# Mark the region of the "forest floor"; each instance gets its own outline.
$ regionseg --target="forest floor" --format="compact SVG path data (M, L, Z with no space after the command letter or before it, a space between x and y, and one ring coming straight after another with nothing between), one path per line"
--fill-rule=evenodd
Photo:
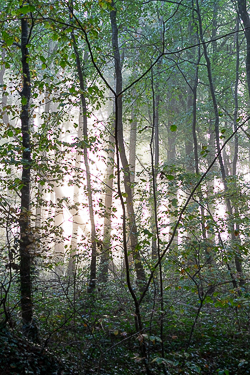
M43 349L41 345L36 345L25 339L13 334L10 330L2 329L0 332L0 375L17 375L36 374L43 375L62 374L66 374L67 368L63 362L59 360L45 349Z
M151 371L150 374L157 375L165 374L170 375L180 374L191 375L199 374L214 375L245 375L250 374L250 335L246 333L239 333L233 336L228 336L224 333L216 332L211 333L211 331L200 336L196 334L193 341L188 350L184 349L186 336L184 332L179 332L174 336L169 336L166 342L165 350L166 352L164 360L156 355L160 352L160 348L156 342L151 350L151 358L149 365ZM88 360L83 355L82 368L74 362L70 363L65 360L63 355L53 354L40 345L34 344L27 340L14 334L10 329L5 328L0 331L0 375L23 375L27 374L42 375L59 375L80 374L89 375L93 374L120 375L127 374L136 375L149 373L146 368L144 360L139 355L135 354L135 348L129 342L125 345L119 346L110 353L97 365L98 361L93 360L91 367ZM151 360L154 356L157 360Z

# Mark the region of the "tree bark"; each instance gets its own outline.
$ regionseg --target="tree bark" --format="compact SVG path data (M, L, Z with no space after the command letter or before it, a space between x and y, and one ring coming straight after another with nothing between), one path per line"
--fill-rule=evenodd
M107 147L108 151L107 152L107 162L106 176L104 181L105 187L105 191L104 206L105 210L104 217L103 240L103 244L100 265L100 274L99 278L100 282L105 283L108 281L108 274L110 261L111 247L111 238L112 222L112 218L111 211L112 213L113 190L113 186L114 178L112 177L114 173L114 166L115 148L113 132L114 129L112 124L109 135L109 138ZM110 113L113 114L113 107Z
M137 121L135 113L135 109L136 103L132 103L131 120L130 134L129 151L129 156L130 174L130 178L132 193L133 194L134 189L133 185L135 181L135 175L136 155L136 150L137 130Z
M84 76L81 65L81 61L76 42L75 38L72 32L72 37L76 61L78 76L80 84L81 94L81 108L83 120L83 145L84 161L86 170L87 188L88 195L89 211L91 227L91 253L90 276L88 288L88 292L93 293L96 286L96 267L97 247L96 230L94 213L92 191L92 187L88 156L88 135L87 112L87 106L86 99L84 94L85 88Z
M245 30L244 29L247 46L246 66L246 70L248 87L249 96L250 98L250 19L249 15L247 11L246 2L246 0L238 0L238 4L239 12L241 19L242 19Z
M239 105L238 104L238 93L239 77L240 55L239 37L238 33L239 29L239 19L237 15L236 22L236 33L235 37L236 51L236 73L235 77L234 98L234 102L235 106L234 111L234 120L233 131L236 131L237 127L238 109ZM231 234L232 238L232 241L235 245L237 253L235 257L236 268L239 273L240 279L239 284L241 288L245 284L245 280L242 277L242 260L239 249L240 242L240 238L238 235L240 231L240 227L237 221L234 225L234 229ZM238 138L237 132L234 137L234 150L232 171L233 173L235 194L237 194L238 190L236 181L237 171L238 153L239 149ZM232 207L236 216L239 216L239 212L237 204ZM250 86L250 76L247 74L248 83L249 88ZM250 55L249 56L249 65L250 63ZM248 53L250 54L250 48ZM250 21L248 26L250 26ZM250 66L247 67L250 69ZM237 233L237 235L234 234Z
M70 247L70 257L68 267L68 276L72 276L75 272L76 268L76 258L77 248L78 226L79 228L78 220L76 220L76 216L80 216L77 209L74 209L75 213L72 218L72 231ZM77 183L75 183L73 189L73 204L76 205L80 203L79 200L79 190L80 190ZM78 141L82 141L83 129L83 125L81 113L79 113L78 134ZM81 154L76 150L75 168L77 169L77 170L81 168ZM75 175L78 172L74 172Z
M187 92L187 122L185 132L185 145L186 163L186 167L188 172L194 172L194 162L193 164L194 156L194 148L192 136L193 136L192 122L193 102L193 93L191 87L188 87Z
M31 157L30 127L29 122L29 105L31 94L30 72L28 60L29 56L27 45L29 42L29 30L28 23L26 18L21 18L21 42L22 64L23 86L21 93L21 101L22 105L21 112L22 148L22 170L21 209L19 224L20 224L20 277L21 299L21 311L22 315L23 331L25 335L35 341L38 341L37 329L34 323L33 318L32 290L31 269L31 258L30 249L32 245L32 233L30 223L30 186L31 166L32 162Z
M55 271L58 276L62 276L64 272L64 257L65 253L64 242L64 229L62 223L63 225L64 219L64 208L59 195L58 197L58 189L56 189L56 183L53 183L54 191L53 197L55 205L54 224L55 228L56 228L54 236L55 240L54 249L54 253ZM61 146L61 149L57 150L56 153L61 153L59 152L63 151L63 146ZM62 130L59 135L59 139L61 142L62 134Z
M122 96L118 94L122 92L122 76L121 63L118 40L118 31L116 19L116 9L110 12L111 25L112 29L112 43L115 63L116 83L116 115L117 119L116 123L117 127L117 138L118 142L119 152L123 169L124 177L124 182L126 195L128 218L128 222L130 231L131 251L133 256L137 278L137 280L140 285L144 284L146 279L138 247L137 228L135 220L135 216L133 198L131 186L130 171L129 165L125 151L124 140L123 136L122 105Z
M176 146L177 136L176 132L171 131L171 127L174 123L176 116L179 112L178 106L176 100L173 96L169 96L168 101L169 101L168 112L168 125L167 123L168 138L167 159L168 165L175 165L176 161ZM174 179L169 190L169 202L174 200L178 206L178 189ZM175 225L176 219L175 215L170 215L169 222L170 226L169 233L169 240L171 236L172 227ZM175 248L178 244L178 232L177 230L172 243Z
M7 125L9 122L9 120L7 112L5 108L7 104L7 95L6 97L5 92L4 88L3 88L2 95L2 120L4 125ZM0 87L4 87L4 79L5 69L5 65L2 65L1 69L0 70L0 84L2 86ZM2 49L2 59L4 62L5 54L5 49Z
M154 72L152 67L151 74L151 79L153 107L153 120L152 129L151 152L151 158L153 181L152 185L153 195L152 200L153 198L152 207L152 230L153 234L152 241L152 259L155 260L157 259L159 254L157 232L157 214L158 208L157 199L157 179L159 164L159 110L160 96L155 87L154 86Z

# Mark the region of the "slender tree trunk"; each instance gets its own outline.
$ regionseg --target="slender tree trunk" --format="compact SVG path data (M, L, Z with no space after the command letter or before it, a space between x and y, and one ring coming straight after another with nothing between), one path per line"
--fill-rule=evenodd
M199 69L199 65L201 56L200 51L200 46L198 46L197 51L198 53L194 78L192 88L193 95L192 124L192 129L194 149L195 172L198 176L200 172L199 167L198 151L197 128L196 130L197 124L197 91L198 85ZM205 212L203 202L203 194L200 186L197 190L198 199L200 204L199 208L201 217L201 228L202 238L204 242L205 246L206 263L211 266L213 263L213 257L210 250L210 244L207 240L207 235L205 227L206 227L205 222ZM215 286L210 286L209 290L209 294L212 294L215 290ZM201 283L201 291L203 291L203 287ZM196 33L197 38L198 40L198 36ZM213 276L213 272L212 274L211 276Z
M7 104L7 96L5 95L4 84L4 83L5 65L3 64L0 70L0 84L2 88L2 109L3 113L2 118L3 124L7 125L9 122L9 120L7 112L5 108ZM2 59L4 62L5 54L6 54L5 49L2 49Z
M198 152L197 127L197 98L198 78L199 70L200 56L200 46L198 46L198 53L194 78L192 88L193 97L192 112L192 130L194 150L195 173L199 176L199 165ZM204 207L202 203L203 199L203 197L201 189L199 187L198 191L198 195L200 203L201 223L201 228L203 240L206 241L205 217ZM210 265L212 259L206 248L206 249L207 260ZM196 34L197 35L197 39L198 39L198 35Z
M156 222L157 218L157 211L158 207L157 200L157 179L159 164L159 108L160 96L157 92L155 87L154 76L154 72L152 68L151 73L151 79L153 107L153 114L152 112L153 118L152 130L151 151L151 159L153 179L152 188L153 193L152 194L152 200L153 198L152 207L152 215L151 213L152 221L152 225L151 223L153 235L152 240L152 259L155 260L158 258L157 233L157 226ZM156 273L154 277L157 277Z
M92 192L92 187L88 156L88 135L87 112L87 108L86 99L84 93L85 89L84 76L81 65L81 61L78 50L75 38L72 32L72 37L74 49L76 60L77 70L80 84L81 94L81 108L83 119L83 138L84 140L83 145L84 161L86 170L87 186L88 197L89 209L90 220L91 226L91 250L92 248L91 256L90 273L90 277L88 289L88 292L91 293L94 291L96 284L96 261L97 253L96 230L94 212Z
M129 165L125 151L124 141L123 137L122 106L122 96L118 94L122 92L122 78L121 63L118 40L118 30L116 20L116 11L114 10L110 12L111 25L112 29L112 43L114 54L115 63L116 81L116 96L117 94L116 103L117 131L117 136L119 151L120 156L124 174L124 182L126 195L128 216L128 222L130 230L131 250L133 256L137 278L138 283L141 285L145 283L145 274L142 263L140 253L138 249L137 228L135 220L135 216L133 198L131 186L130 174L130 170Z
M238 33L239 29L239 19L237 15L236 22L236 33L235 37L236 51L236 74L235 78L234 99L235 106L234 111L234 123L233 128L234 132L237 128L238 108L238 96L239 74L240 58L239 37ZM240 253L240 237L238 236L240 231L240 227L237 221L234 225L234 229L231 234L232 238L232 241L235 245L236 249L236 253L235 258L236 268L239 273L240 278L239 285L242 287L245 283L245 281L242 277L242 259ZM239 148L238 139L238 133L236 133L234 137L234 151L232 171L233 173L235 194L237 194L238 190L236 182L237 171L238 153ZM233 206L234 214L239 217L239 212L237 204ZM250 76L246 76L248 77L248 84L250 88ZM250 54L250 49L248 53ZM250 21L249 26L250 28ZM249 59L250 61L250 55ZM250 70L250 65L249 68Z
M211 165L216 153L215 148L215 136L213 127L212 120L213 119L209 118L209 128L208 133L209 137L208 146L209 152L207 158L208 165ZM208 177L207 186L207 195L208 197L213 199L214 195L214 188L215 188L213 172L212 175L209 179ZM209 203L207 204L207 208L211 214L213 218L215 214L215 208L213 202L211 204ZM215 235L214 237L214 235L211 231L207 230L207 237L210 241L214 242ZM212 172L216 168L212 168Z
M22 101L21 116L22 144L23 149L22 154L22 178L21 201L20 226L20 275L21 297L21 307L23 327L23 331L25 335L34 340L38 341L37 330L33 321L32 285L31 276L31 257L30 250L32 242L32 235L30 223L30 195L31 157L30 127L29 124L29 105L31 94L30 72L28 60L29 56L27 45L29 42L29 30L27 18L21 18L21 42L22 64L23 86L21 94L21 103Z
M135 169L136 163L136 150L137 130L137 121L136 117L135 112L136 103L133 103L132 107L131 116L130 139L129 146L129 156L130 174L130 178L132 193L133 195L134 189L133 185L135 181L135 175L136 167Z
M176 132L172 131L171 130L171 126L173 125L175 118L176 114L178 114L178 111L175 99L170 97L169 99L168 118L168 129L167 127L168 133L168 143L167 156L167 160L169 164L174 164L176 161L176 143L177 137Z
M154 137L155 143L154 141L155 153L155 165L156 173L157 173L159 165L159 110L160 96L157 92L155 98L155 112L154 131Z
M247 81L248 85L249 96L250 98L250 19L249 15L247 11L246 2L246 0L238 0L238 4L239 12L241 19L242 19L245 30L244 29L246 39L247 47L246 66Z
M167 161L169 165L174 165L176 162L176 148L177 136L176 132L172 131L171 132L171 127L174 123L176 116L178 113L178 107L176 101L173 97L169 97L168 118L168 124L167 128L168 134L168 142L167 157ZM170 188L169 195L169 202L176 202L177 207L178 205L178 190L176 184L173 179L172 187ZM170 223L169 238L170 240L172 228L176 221L176 217L174 215L169 218ZM178 244L178 231L176 231L176 234L172 243L175 248Z
M212 162L214 158L216 153L215 140L215 132L213 124L213 120L212 120L214 116L211 112L213 111L209 111L210 116L209 121L209 152L207 158L209 166ZM217 5L215 1L214 6L213 12L212 31L212 52L213 50L212 56L213 62L216 63L214 56L216 56L217 50L216 31L217 33ZM207 182L207 193L210 198L214 195L214 178L213 178ZM209 241L214 241L214 235L207 231L207 237ZM213 205L212 206L208 207L209 211L212 215L212 217L214 217L215 211ZM208 92L209 100L211 100L211 94L210 87ZM216 166L214 166L211 171L211 172L216 170ZM213 78L216 80L216 77Z
M105 187L105 196L104 205L105 209L104 220L103 243L101 259L100 266L100 276L99 278L101 282L106 283L108 280L108 274L110 259L111 238L112 222L112 218L111 213L113 196L112 191L113 193L113 176L114 170L114 156L115 152L114 147L115 147L114 143L113 130L112 128L109 137L107 158L107 162L106 177L104 181Z
M196 68L195 72L194 83L192 88L193 94L192 113L192 130L194 149L194 154L195 168L195 172L198 176L199 172L199 168L198 151L197 131L196 129L197 123L197 97L198 77L199 70L200 54L200 47L198 47L198 58L196 64Z
M146 276L144 271L138 246L137 229L135 218L133 199L130 178L130 170L126 155L123 136L122 107L122 78L121 63L118 40L118 29L116 19L116 10L113 0L111 4L114 9L110 12L110 16L112 32L112 44L114 56L116 80L115 101L115 131L116 153L116 157L118 169L117 183L118 189L118 193L122 207L123 215L123 239L124 255L126 270L126 279L129 291L134 303L135 309L135 326L137 331L142 332L143 326L140 308L140 304L138 300L131 284L131 277L129 267L126 228L126 209L121 189L119 164L119 157L120 157L123 169L126 198L128 217L128 223L130 231L131 250L135 266L137 281L140 291L143 294L146 282ZM141 348L142 355L146 360L147 350L146 345L142 341ZM148 374L150 374L148 363L144 361Z
M192 136L193 136L192 122L193 102L193 95L192 88L188 86L187 93L187 123L185 131L185 143L186 163L186 167L188 172L193 172L194 170L193 155L194 157L194 148Z
M39 183L38 190L38 200L36 210L35 223L36 233L36 237L39 237L39 230L41 226L42 218L43 213L42 206L39 201L43 199L44 198L44 194L42 186ZM49 117L49 114L51 106L51 102L49 96L50 95L47 86L46 87L44 97L45 102L44 111ZM49 43L48 47L49 51L48 52L47 61L50 61L51 54L52 54L54 49L53 46L53 41L50 40ZM44 160L46 159L46 154L47 154L44 150L41 155ZM50 70L53 72L52 66L50 66Z
M132 103L131 118L130 132L129 147L129 160L130 176L131 190L133 198L134 198L134 187L136 168L136 150L137 130L137 122L135 114L135 111L136 103ZM129 262L132 266L133 262L133 257L131 253L129 256ZM129 245L131 248L131 238L129 238ZM132 97L134 98L135 94L134 90L133 93ZM129 215L129 213L126 214Z
M185 130L185 141L186 163L186 167L188 172L194 172L196 167L194 163L197 162L195 153L196 151L194 142L196 141L196 131L194 131L194 97L197 93L193 91L197 83L195 81L196 77L194 77L190 80L193 82L188 85L187 90L187 124ZM189 33L190 37L190 43L195 45L196 39L194 36L194 25L191 21L188 26ZM195 48L190 49L192 50L187 51L188 60L192 61L195 54ZM196 69L197 71L197 64ZM196 125L196 118L195 123Z
M55 237L54 253L55 271L58 276L62 276L64 272L64 257L65 253L64 242L64 230L63 226L64 218L64 203L62 203L62 199L58 194L58 189L56 189L56 183L53 183L54 191L53 197L54 199L55 206L54 225L56 229L55 230L54 239ZM62 131L61 131L59 136L59 140L61 140L62 135ZM56 153L63 151L61 145L61 150L56 151Z
M238 0L238 5L240 18L242 19L245 30L244 29L247 46L246 66L247 82L248 86L249 98L250 100L250 18L248 13L247 10L246 0ZM238 137L236 142L236 139L235 142L235 148L233 164L233 174L236 175L236 170L238 150ZM237 270L241 271L241 264L240 257L237 257L236 266ZM234 122L234 127L236 126L237 112L235 109ZM237 36L237 44L236 46L237 50L237 54L239 53L239 49L238 34ZM238 69L239 71L238 56L237 59L237 69L236 67L237 76L239 76L239 74ZM244 284L244 280L240 280L240 285ZM238 108L238 103L235 103L235 108L239 109ZM237 22L237 26L236 31L237 33L239 27L238 25L238 21ZM239 233L239 229L236 224L236 231L238 231ZM249 160L250 158L250 150L249 152ZM237 79L236 77L236 82L238 82Z
M72 276L75 272L76 268L76 258L77 246L78 230L79 224L78 217L80 216L77 208L76 208L72 217L72 231L70 247L70 257L68 267L68 276ZM77 206L80 202L79 201L79 190L80 190L77 183L75 183L73 189L73 204ZM82 116L80 112L79 114L78 133L78 140L80 141L82 140L83 130L83 125ZM75 169L77 170L81 169L81 154L76 149ZM76 170L74 174L77 174Z

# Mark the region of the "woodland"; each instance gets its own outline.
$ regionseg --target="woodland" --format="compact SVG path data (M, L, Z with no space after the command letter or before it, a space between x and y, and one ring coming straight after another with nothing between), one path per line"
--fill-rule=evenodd
M109 375L142 374L174 374L250 375L250 292L249 288L250 224L250 5L244 0L0 0L0 278L0 375L105 374Z

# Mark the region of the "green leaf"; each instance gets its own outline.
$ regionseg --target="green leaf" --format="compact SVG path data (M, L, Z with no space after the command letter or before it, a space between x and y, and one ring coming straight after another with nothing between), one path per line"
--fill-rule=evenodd
M154 236L153 235L148 229L144 229L142 232L150 238Z
M163 364L169 364L173 366L174 365L176 364L173 362L173 361L165 359L166 358L157 357L153 359L152 363L154 363L154 362L158 364L158 365Z
M171 125L170 128L171 131L173 132L177 131L177 126L175 125Z
M65 60L61 60L59 64L63 69L64 69L67 63Z
M15 13L16 15L20 15L20 14L24 15L30 12L36 11L34 10L36 9L35 6L31 5L26 5L16 10Z
M175 198L171 200L172 205L175 207L177 207L178 203L178 200Z
M93 29L94 30L90 30L92 31L90 32L93 37L98 38L98 34L99 35L97 31Z
M167 174L169 175L165 175L167 179L171 181L172 180L174 180L175 176L171 175Z
M100 7L101 5L102 9L106 10L107 8L107 3L105 2L100 2Z
M154 336L149 336L150 341L155 341L162 342L161 338L157 336L156 336L152 335Z
M23 95L21 101L22 105L26 105L27 103L27 98L24 96Z
M51 37L53 41L57 41L59 38L60 37L56 34L53 34L52 37Z
M12 45L14 41L14 37L10 36L7 32L3 31L2 30L2 35L3 39L7 46L11 46Z
M46 61L45 57L41 55L40 58L40 59L44 64Z

